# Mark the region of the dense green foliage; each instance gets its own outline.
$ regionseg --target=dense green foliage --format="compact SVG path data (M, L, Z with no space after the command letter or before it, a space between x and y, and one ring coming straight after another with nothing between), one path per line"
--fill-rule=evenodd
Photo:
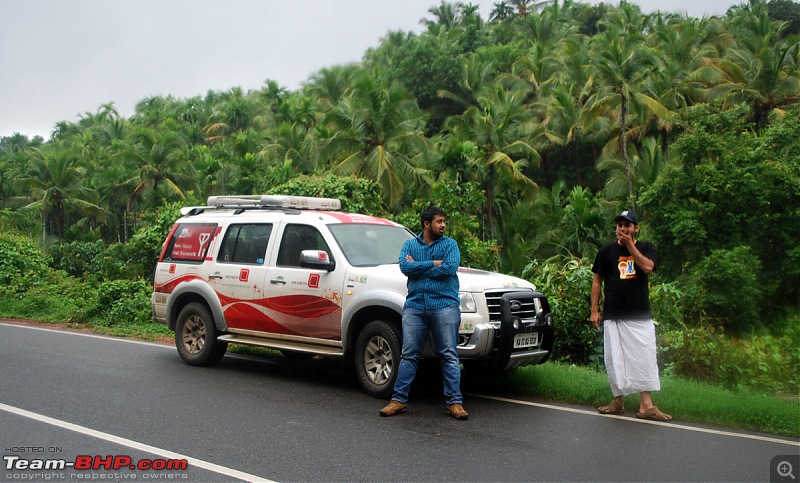
M800 352L797 317L794 318L794 327L781 336L754 336L746 339L732 338L709 327L688 327L684 326L677 330L669 330L661 336L662 350L660 362L664 365L664 373L677 375L689 379L719 384L732 389L747 387L766 393L797 394L800 389L800 375L797 370L800 365Z
M149 325L146 295L162 242L181 207L203 205L208 195L279 193L341 198L346 210L388 217L418 231L420 210L433 202L448 212L448 231L460 243L463 265L526 276L549 296L558 322L556 360L600 367L600 339L588 323L591 262L599 246L612 240L611 216L623 207L635 207L640 213L641 236L659 247L659 264L651 292L662 344L665 372L696 379L784 392L798 391L800 287L800 54L798 31L800 4L787 0L756 0L730 9L725 16L699 19L660 13L646 15L633 3L589 5L567 0L552 2L499 2L487 20L481 18L474 4L444 3L431 8L422 33L391 32L357 64L324 68L294 93L267 79L261 88L247 92L238 87L185 99L157 96L141 100L131 118L122 117L111 102L72 121L60 121L48 140L17 135L0 138L0 286L2 315L91 323L106 330L123 330L126 324Z
M15 294L22 293L35 286L45 282L44 272L48 265L47 258L36 245L35 241L12 232L0 233L0 292L6 294Z
M671 279L679 278L684 284L687 298L684 314L691 319L712 319L738 330L750 330L780 316L781 307L796 306L800 301L800 278L798 274L798 241L800 237L800 213L797 202L800 198L800 111L792 110L782 120L766 127L758 135L746 122L747 109L739 108L721 113L710 113L703 107L691 124L691 131L681 136L673 146L678 160L647 190L640 203L650 214L648 233L656 244L663 259L673 261L662 265L661 276Z
M598 336L598 331L587 322L588 316L586 309L589 299L593 276L591 270L591 262L587 259L574 258L564 261L557 258L545 261L534 260L526 267L524 273L537 287L547 292L548 301L554 314L558 314L558 323L556 327L556 344L553 355L556 360L584 365L589 364L596 368L603 367L602 357L603 341Z
M282 194L300 196L322 197L339 199L342 203L342 210L354 213L367 213L376 216L385 215L380 193L380 188L378 184L366 180L353 177L340 177L331 175L313 177L305 176L300 176L269 190L269 194Z

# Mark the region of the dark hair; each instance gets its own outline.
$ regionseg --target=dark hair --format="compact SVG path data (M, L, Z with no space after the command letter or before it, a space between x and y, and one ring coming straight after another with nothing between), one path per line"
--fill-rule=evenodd
M434 205L431 205L422 211L421 216L421 224L424 229L424 222L432 222L435 216L440 215L446 218L446 213L440 208Z

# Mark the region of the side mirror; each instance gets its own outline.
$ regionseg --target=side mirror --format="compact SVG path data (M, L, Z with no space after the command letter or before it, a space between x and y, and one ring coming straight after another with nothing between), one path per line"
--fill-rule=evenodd
M300 267L324 270L329 272L334 270L336 266L327 252L320 250L304 250L301 252L300 263Z

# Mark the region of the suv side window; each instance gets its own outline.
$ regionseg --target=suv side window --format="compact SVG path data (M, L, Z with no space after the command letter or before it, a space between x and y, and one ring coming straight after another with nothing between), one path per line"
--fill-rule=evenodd
M332 256L328 246L321 234L315 227L308 225L294 224L290 224L285 227L277 262L277 266L300 267L300 255L303 250L321 250L325 251Z
M163 261L172 262L202 263L205 257L209 247L209 243L218 225L215 223L182 223L176 225L168 244L164 252Z
M220 248L217 259L219 263L256 264L263 265L267 246L272 229L272 224L232 224L228 227Z

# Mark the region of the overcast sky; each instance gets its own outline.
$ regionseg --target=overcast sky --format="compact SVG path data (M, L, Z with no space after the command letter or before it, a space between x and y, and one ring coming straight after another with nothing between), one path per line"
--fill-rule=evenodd
M209 90L227 90L237 85L246 91L260 88L268 78L293 91L322 68L360 61L364 53L390 31L421 31L420 19L430 17L427 10L441 3L437 0L0 0L0 137L17 133L48 138L58 120L76 121L86 112L94 113L103 104L112 102L123 117L132 116L136 103L148 97L172 95L181 98L203 95ZM740 4L741 0L631 0L646 12L657 10L686 13L696 17L724 14L730 6ZM487 18L495 0L464 1L480 5L483 18ZM605 0L605 4L618 4L618 0Z

